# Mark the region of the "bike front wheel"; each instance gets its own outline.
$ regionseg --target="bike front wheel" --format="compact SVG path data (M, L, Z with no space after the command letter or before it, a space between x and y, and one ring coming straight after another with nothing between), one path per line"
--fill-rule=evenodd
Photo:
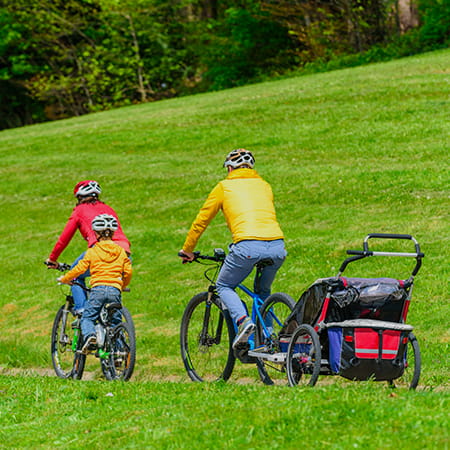
M194 381L200 382L205 381L228 380L234 368L235 358L232 347L232 339L234 335L234 329L231 319L227 313L223 311L219 297L214 293L209 300L206 292L194 296L187 305L182 318L180 336L181 356L189 377Z
M58 377L63 378L70 378L81 379L84 370L86 355L81 354L81 347L82 341L79 327L72 328L72 323L75 318L67 309L64 304L58 311L55 317L52 329L51 340L51 356L54 369Z
M136 355L136 344L133 330L127 322L124 322L107 331L110 335L106 338L106 342L103 351L99 351L102 371L107 380L122 380L126 381L130 379L134 370Z

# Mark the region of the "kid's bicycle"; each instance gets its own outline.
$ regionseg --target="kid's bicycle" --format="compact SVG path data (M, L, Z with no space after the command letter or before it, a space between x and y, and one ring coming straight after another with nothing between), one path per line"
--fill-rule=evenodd
M59 309L55 317L52 329L51 342L51 352L53 367L58 377L63 378L81 379L83 375L87 354L93 354L100 360L102 372L107 380L129 380L134 370L136 351L135 331L131 315L127 308L120 303L110 303L103 306L96 326L97 342L97 349L93 352L82 352L84 343L80 326L80 315L75 314L73 298L69 291L65 296L65 302ZM114 327L112 324L112 318L118 309L121 313L124 321ZM69 264L59 264L56 270L65 271L71 269ZM76 283L88 292L90 291L82 285Z
M282 344L279 339L279 331L284 327L286 319L294 308L295 302L289 295L282 293L274 293L264 301L255 293L242 284L237 287L252 300L251 316L257 327L255 332L249 339L247 346L234 350L232 344L237 330L234 322L218 296L215 282L225 259L225 252L221 249L215 249L213 257L195 252L194 261L209 266L204 272L204 276L210 282L207 292L198 293L189 302L182 317L180 337L181 356L188 375L194 381L229 380L237 357L242 363L256 363L261 380L266 384L272 384L279 379L286 380L285 367L285 358L281 351ZM256 287L263 268L274 263L271 259L265 259L256 264L256 276L255 281Z

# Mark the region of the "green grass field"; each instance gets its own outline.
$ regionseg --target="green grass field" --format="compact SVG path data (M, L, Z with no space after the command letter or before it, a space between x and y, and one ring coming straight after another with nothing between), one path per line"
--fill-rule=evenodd
M449 336L449 224L450 50L446 50L379 64L258 84L229 90L140 105L68 120L0 132L1 239L0 336L0 447L78 448L82 445L139 448L259 448L264 446L287 448L448 448ZM316 278L335 276L348 248L360 249L365 235L371 232L406 233L417 237L426 256L415 284L408 322L414 326L422 351L422 378L417 392L393 391L382 383L352 383L328 376L313 389L262 386L254 366L238 365L228 385L189 384L179 354L178 334L182 312L190 297L206 288L200 265L182 265L176 255L197 212L212 187L226 175L222 165L225 154L240 146L254 151L258 172L272 184L279 220L285 234L289 255L272 288L297 298ZM115 208L132 243L134 274L130 292L123 297L136 322L138 351L136 371L130 384L104 382L96 359L86 367L93 381L70 382L46 376L6 376L14 368L24 375L50 369L49 339L53 318L64 297L53 272L43 266L74 205L72 190L77 181L92 178L101 182L104 200ZM346 275L407 277L414 266L410 259L374 258L350 265ZM197 248L206 253L217 247L226 248L231 237L220 214L202 237ZM78 234L59 260L71 263L86 247ZM381 241L378 249L387 249L387 242Z

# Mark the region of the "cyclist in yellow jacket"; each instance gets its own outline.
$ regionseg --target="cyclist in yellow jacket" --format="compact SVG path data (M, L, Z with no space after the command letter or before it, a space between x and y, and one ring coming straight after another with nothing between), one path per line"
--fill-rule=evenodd
M121 291L130 283L132 272L131 263L124 249L112 240L114 233L118 228L118 221L113 215L102 214L95 217L92 221L92 229L95 233L97 241L93 247L88 248L84 256L73 269L57 280L62 283L71 284L74 279L89 269L91 274L91 289L88 301L81 319L81 330L85 343L82 351L92 350L96 348L95 322L98 318L103 304L121 302ZM117 310L111 322L115 325L121 322L121 313Z
M238 149L229 153L224 163L228 173L227 177L216 185L209 195L191 226L180 254L184 261L192 261L194 257L194 249L201 235L220 209L221 209L232 235L232 243L217 280L217 291L239 329L232 347L246 343L250 334L254 333L255 327L235 289L251 272L255 264L263 259L270 258L274 263L263 268L258 293L263 300L270 295L271 286L277 272L286 258L283 233L277 221L273 200L273 194L270 185L253 169L255 160L251 152L244 149Z

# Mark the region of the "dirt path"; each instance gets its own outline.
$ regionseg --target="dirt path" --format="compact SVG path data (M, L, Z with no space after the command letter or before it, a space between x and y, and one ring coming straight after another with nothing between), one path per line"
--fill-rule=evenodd
M0 375L10 376L37 377L56 377L54 370L49 368L13 368L0 366ZM185 376L171 375L167 376L157 375L152 375L143 380L136 380L132 377L129 382L136 381L164 382L183 383L193 383ZM103 380L94 372L84 371L82 381L96 380ZM250 384L255 383L255 380L248 378L241 378L230 381L230 383L243 384Z
M57 377L53 369L35 368L12 368L0 366L0 375L15 376L36 376ZM94 372L83 372L83 379L90 380L94 379Z

